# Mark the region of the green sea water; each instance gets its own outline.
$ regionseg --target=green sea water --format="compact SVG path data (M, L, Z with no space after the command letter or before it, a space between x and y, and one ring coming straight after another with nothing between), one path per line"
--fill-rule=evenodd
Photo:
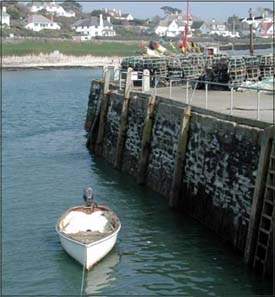
M102 159L98 159L89 153L85 146L85 133L83 129L91 80L100 76L100 70L82 69L42 70L4 71L2 88L2 142L2 289L2 295L79 295L81 287L82 267L63 251L54 228L58 217L68 208L82 202L82 191L84 186L92 185L98 194L97 200L108 204L120 217L122 227L116 246L110 254L85 275L84 290L87 295L150 295L219 296L251 296L271 293L272 285L270 281L263 281L245 268L242 258L221 242L219 238L195 221L185 215L171 211L164 198L144 187L138 186L132 178L114 169Z

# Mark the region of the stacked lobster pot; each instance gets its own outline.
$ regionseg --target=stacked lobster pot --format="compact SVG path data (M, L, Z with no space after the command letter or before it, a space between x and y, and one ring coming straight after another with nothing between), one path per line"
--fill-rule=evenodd
M222 84L227 84L229 80L228 69L228 57L224 55L220 55L216 57L214 55L212 62L212 67L210 66L206 69L205 80L214 82ZM223 90L228 90L227 86L213 84L209 86L210 89Z
M169 79L175 80L179 80L182 79L183 75L183 73L181 64L181 60L180 60L179 56L173 57L171 56L167 58L167 63L168 75Z
M200 75L200 71L198 65L199 64L192 64L192 58L189 54L189 56L180 55L179 58L181 62L181 66L183 73L183 77L186 79L197 79Z
M245 61L243 57L230 57L228 62L228 66L229 80L231 83L237 85L241 85L246 79L246 66Z
M165 57L159 57L157 58L144 58L145 63L147 63L147 61L151 61L149 62L152 66L153 72L153 74L162 78L163 79L167 78L168 76L167 62L167 58Z
M245 56L244 59L246 67L246 71L247 77L245 78L249 81L258 81L260 76L260 67L259 69L260 61L260 57L258 56Z
M260 73L261 79L262 79L274 76L274 57L271 53L270 55L264 55L260 57Z
M143 72L144 69L148 69L150 71L151 75L157 75L163 77L167 77L168 71L167 72L167 67L166 58L164 57L159 58L147 57L138 56L138 57L134 56L132 57L128 57L124 58L121 64L121 66L122 70L126 71L130 67L135 71Z
M206 57L202 54L190 54L189 57L190 61L191 59L191 64L197 69L198 73L198 77L204 73L206 64Z
M135 70L140 60L140 57L132 56L134 57L127 57L123 59L121 63L121 67L122 69L128 71L126 70L130 67L134 69Z
M214 54L216 55L211 55L206 57L206 59L205 64L206 68L212 68L212 67L220 62L220 60L225 61L223 60L227 59L227 55L225 54Z
M131 57L127 57L122 60L121 67L122 71L126 72L129 67L131 67L134 71L138 71L141 76L144 69L148 69L149 70L151 75L159 77L163 79L166 79L168 75L167 62L167 58L165 57L148 57L138 56L135 56Z
M138 72L138 78L141 79L142 77L142 63L143 65L142 57L136 56L130 56L132 57L127 57L122 60L121 65L121 72L122 70L121 79L122 77L121 85L124 87L126 79L126 73L128 69L128 68L132 68L133 70Z
M143 60L144 64L143 65L143 69L147 69L150 71L151 77L151 84L153 87L156 83L158 87L162 87L167 85L168 70L167 65L167 58L165 57L144 57Z

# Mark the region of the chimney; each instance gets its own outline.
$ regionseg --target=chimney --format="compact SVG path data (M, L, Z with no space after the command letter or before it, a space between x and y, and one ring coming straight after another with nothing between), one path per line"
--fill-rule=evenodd
M119 10L119 16L121 16L121 10Z
M101 13L100 16L100 24L99 24L102 28L103 26L103 17Z
M107 22L111 23L110 16L107 16Z

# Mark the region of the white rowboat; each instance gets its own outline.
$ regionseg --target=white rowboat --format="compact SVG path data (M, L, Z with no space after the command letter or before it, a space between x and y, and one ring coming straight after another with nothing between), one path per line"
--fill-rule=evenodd
M85 206L77 206L69 209L61 216L56 225L56 230L60 238L61 244L66 252L89 270L98 262L111 251L116 242L118 233L121 227L120 221L114 212L113 212L107 207L102 205L98 205L93 207Z

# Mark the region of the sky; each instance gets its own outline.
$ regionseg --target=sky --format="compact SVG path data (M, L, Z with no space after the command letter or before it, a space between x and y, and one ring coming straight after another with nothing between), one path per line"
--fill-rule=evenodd
M200 2L196 1L190 1L191 11L192 14L205 20L209 20L213 18L220 20L226 20L228 16L235 14L241 17L247 17L249 8L255 9L258 7L262 7L273 8L273 4L272 0L264 1L266 0L259 1L255 1L246 1L242 2L238 1L233 2L223 1L211 1L213 2L203 1ZM170 2L133 1L117 2L88 2L90 1L84 2L78 1L82 6L84 11L90 11L94 9L105 8L103 7L120 9L124 12L130 12L134 17L141 18L146 18L151 17L155 15L164 15L160 7L165 6L169 6L185 10L186 8L186 2L183 1L179 2L170 1Z

